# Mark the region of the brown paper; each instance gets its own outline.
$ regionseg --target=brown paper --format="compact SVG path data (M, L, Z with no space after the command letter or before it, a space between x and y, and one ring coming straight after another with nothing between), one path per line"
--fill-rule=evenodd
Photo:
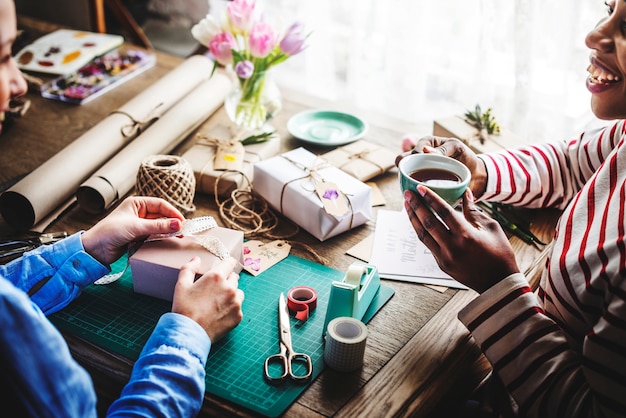
M103 211L116 201L132 190L135 184L136 174L145 156L168 153L187 137L216 110L222 105L226 96L231 89L230 79L222 73L216 72L210 79L199 84L191 92L136 139L97 171L79 187L76 195L80 206L91 213L98 213Z
M216 170L214 166L216 147L214 144L199 139L197 143L184 153L182 157L190 163L193 168L196 179L196 192L207 193L205 194L215 195L215 183L218 182L218 197L228 196L234 190L249 187L253 179L253 167L255 163L267 158L277 155L280 150L280 136L274 135L264 142L244 146L245 154L241 170L231 171L224 171Z
M322 155L323 158L336 167L362 181L366 181L378 175L382 174L394 166L397 154L388 149L378 145L370 143L364 140L360 140L338 148Z
M499 135L488 135L484 143L480 143L479 130L465 121L464 117L460 116L453 116L435 120L433 124L433 135L446 138L456 138L461 140L475 152L479 153L494 152L513 147L525 145L527 142L516 136L510 131L503 129Z
M0 212L8 224L18 229L30 229L54 210L72 197L80 183L140 134L136 127L165 113L199 84L210 77L212 66L211 60L202 56L194 56L187 59L177 67L97 124L28 175L0 196ZM136 125L132 120L140 122Z

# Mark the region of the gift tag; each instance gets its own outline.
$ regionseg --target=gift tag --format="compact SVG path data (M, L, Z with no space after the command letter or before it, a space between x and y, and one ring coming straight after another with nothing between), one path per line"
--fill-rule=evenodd
M217 148L214 160L214 164L213 168L216 170L224 170L241 171L245 155L245 150L243 144L238 141L232 141L230 142L220 142Z
M290 251L291 246L286 242L282 240L277 240L266 243L254 240L251 240L244 243L243 249L244 255L243 269L254 276L256 276L274 265L288 256Z
M327 213L334 216L340 217L346 214L349 210L345 195L339 189L336 184L329 182L324 181L315 183L316 191Z

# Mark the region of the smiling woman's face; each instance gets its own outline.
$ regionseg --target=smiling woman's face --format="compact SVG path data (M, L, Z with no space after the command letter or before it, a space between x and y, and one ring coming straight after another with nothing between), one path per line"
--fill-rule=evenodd
M599 118L608 120L626 118L626 0L621 0L607 1L607 14L586 37L586 44L592 51L590 55L590 65L588 69L590 75L587 80L587 88L592 93L591 106L593 112Z

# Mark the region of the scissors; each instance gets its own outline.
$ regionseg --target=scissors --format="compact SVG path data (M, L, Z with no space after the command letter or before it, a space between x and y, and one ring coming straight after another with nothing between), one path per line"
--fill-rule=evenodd
M290 321L289 312L286 299L282 292L279 298L278 314L279 324L279 339L280 353L271 355L266 358L264 368L264 372L265 378L271 382L283 381L288 377L296 381L308 381L311 377L313 368L310 356L306 354L294 352L292 345ZM270 373L270 364L276 364L280 366L280 373L276 374ZM298 374L294 373L294 365L297 371L302 370L304 371Z

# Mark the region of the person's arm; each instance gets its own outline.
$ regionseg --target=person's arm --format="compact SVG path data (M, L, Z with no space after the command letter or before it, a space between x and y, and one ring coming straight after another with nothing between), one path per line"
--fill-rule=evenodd
M523 416L534 417L595 417L624 416L624 406L610 399L619 399L624 390L623 380L620 374L622 359L614 358L612 370L597 366L596 362L590 360L599 356L612 358L611 350L605 350L604 344L621 344L624 340L623 326L613 326L611 318L624 318L626 314L623 299L616 296L606 308L605 318L596 324L592 324L583 344L582 356L573 350L570 342L558 324L544 312L535 293L531 290L525 277L521 274L514 274L484 292L459 313L459 318L468 329L489 360L498 376L514 399ZM614 393L608 394L607 389Z
M166 313L160 319L155 329L147 342L134 366L131 377L120 396L110 407L106 417L153 416L180 417L191 417L197 415L201 406L205 388L205 367L211 344L209 337L199 324L182 314Z
M510 150L478 155L484 162L487 172L487 181L484 193L480 198L484 200L497 201L513 205L537 208L548 207L563 209L613 150L621 138L624 127L624 121L619 121L607 127L588 131L568 141L552 142L526 146Z
M205 367L211 344L224 336L242 320L241 305L245 295L238 287L238 261L232 258L222 260L208 272L196 279L199 274L200 259L196 257L181 267L175 290L171 313L163 315L134 365L131 378L123 390L119 399L110 406L107 416L152 416L185 417L197 415L203 401L205 389Z
M15 416L96 417L96 397L92 382L86 371L75 362L63 338L56 329L45 317L38 307L22 292L5 279L0 276L0 321L2 328L0 335L0 371L0 386L2 390L0 398L6 411L22 411Z
M37 304L45 314L49 314L58 311L64 307L79 294L82 289L104 275L110 270L85 252L81 240L81 233L77 233L58 242L53 244L41 246L34 250L24 253L22 257L14 260L5 265L0 267L0 274L30 296L33 302Z

